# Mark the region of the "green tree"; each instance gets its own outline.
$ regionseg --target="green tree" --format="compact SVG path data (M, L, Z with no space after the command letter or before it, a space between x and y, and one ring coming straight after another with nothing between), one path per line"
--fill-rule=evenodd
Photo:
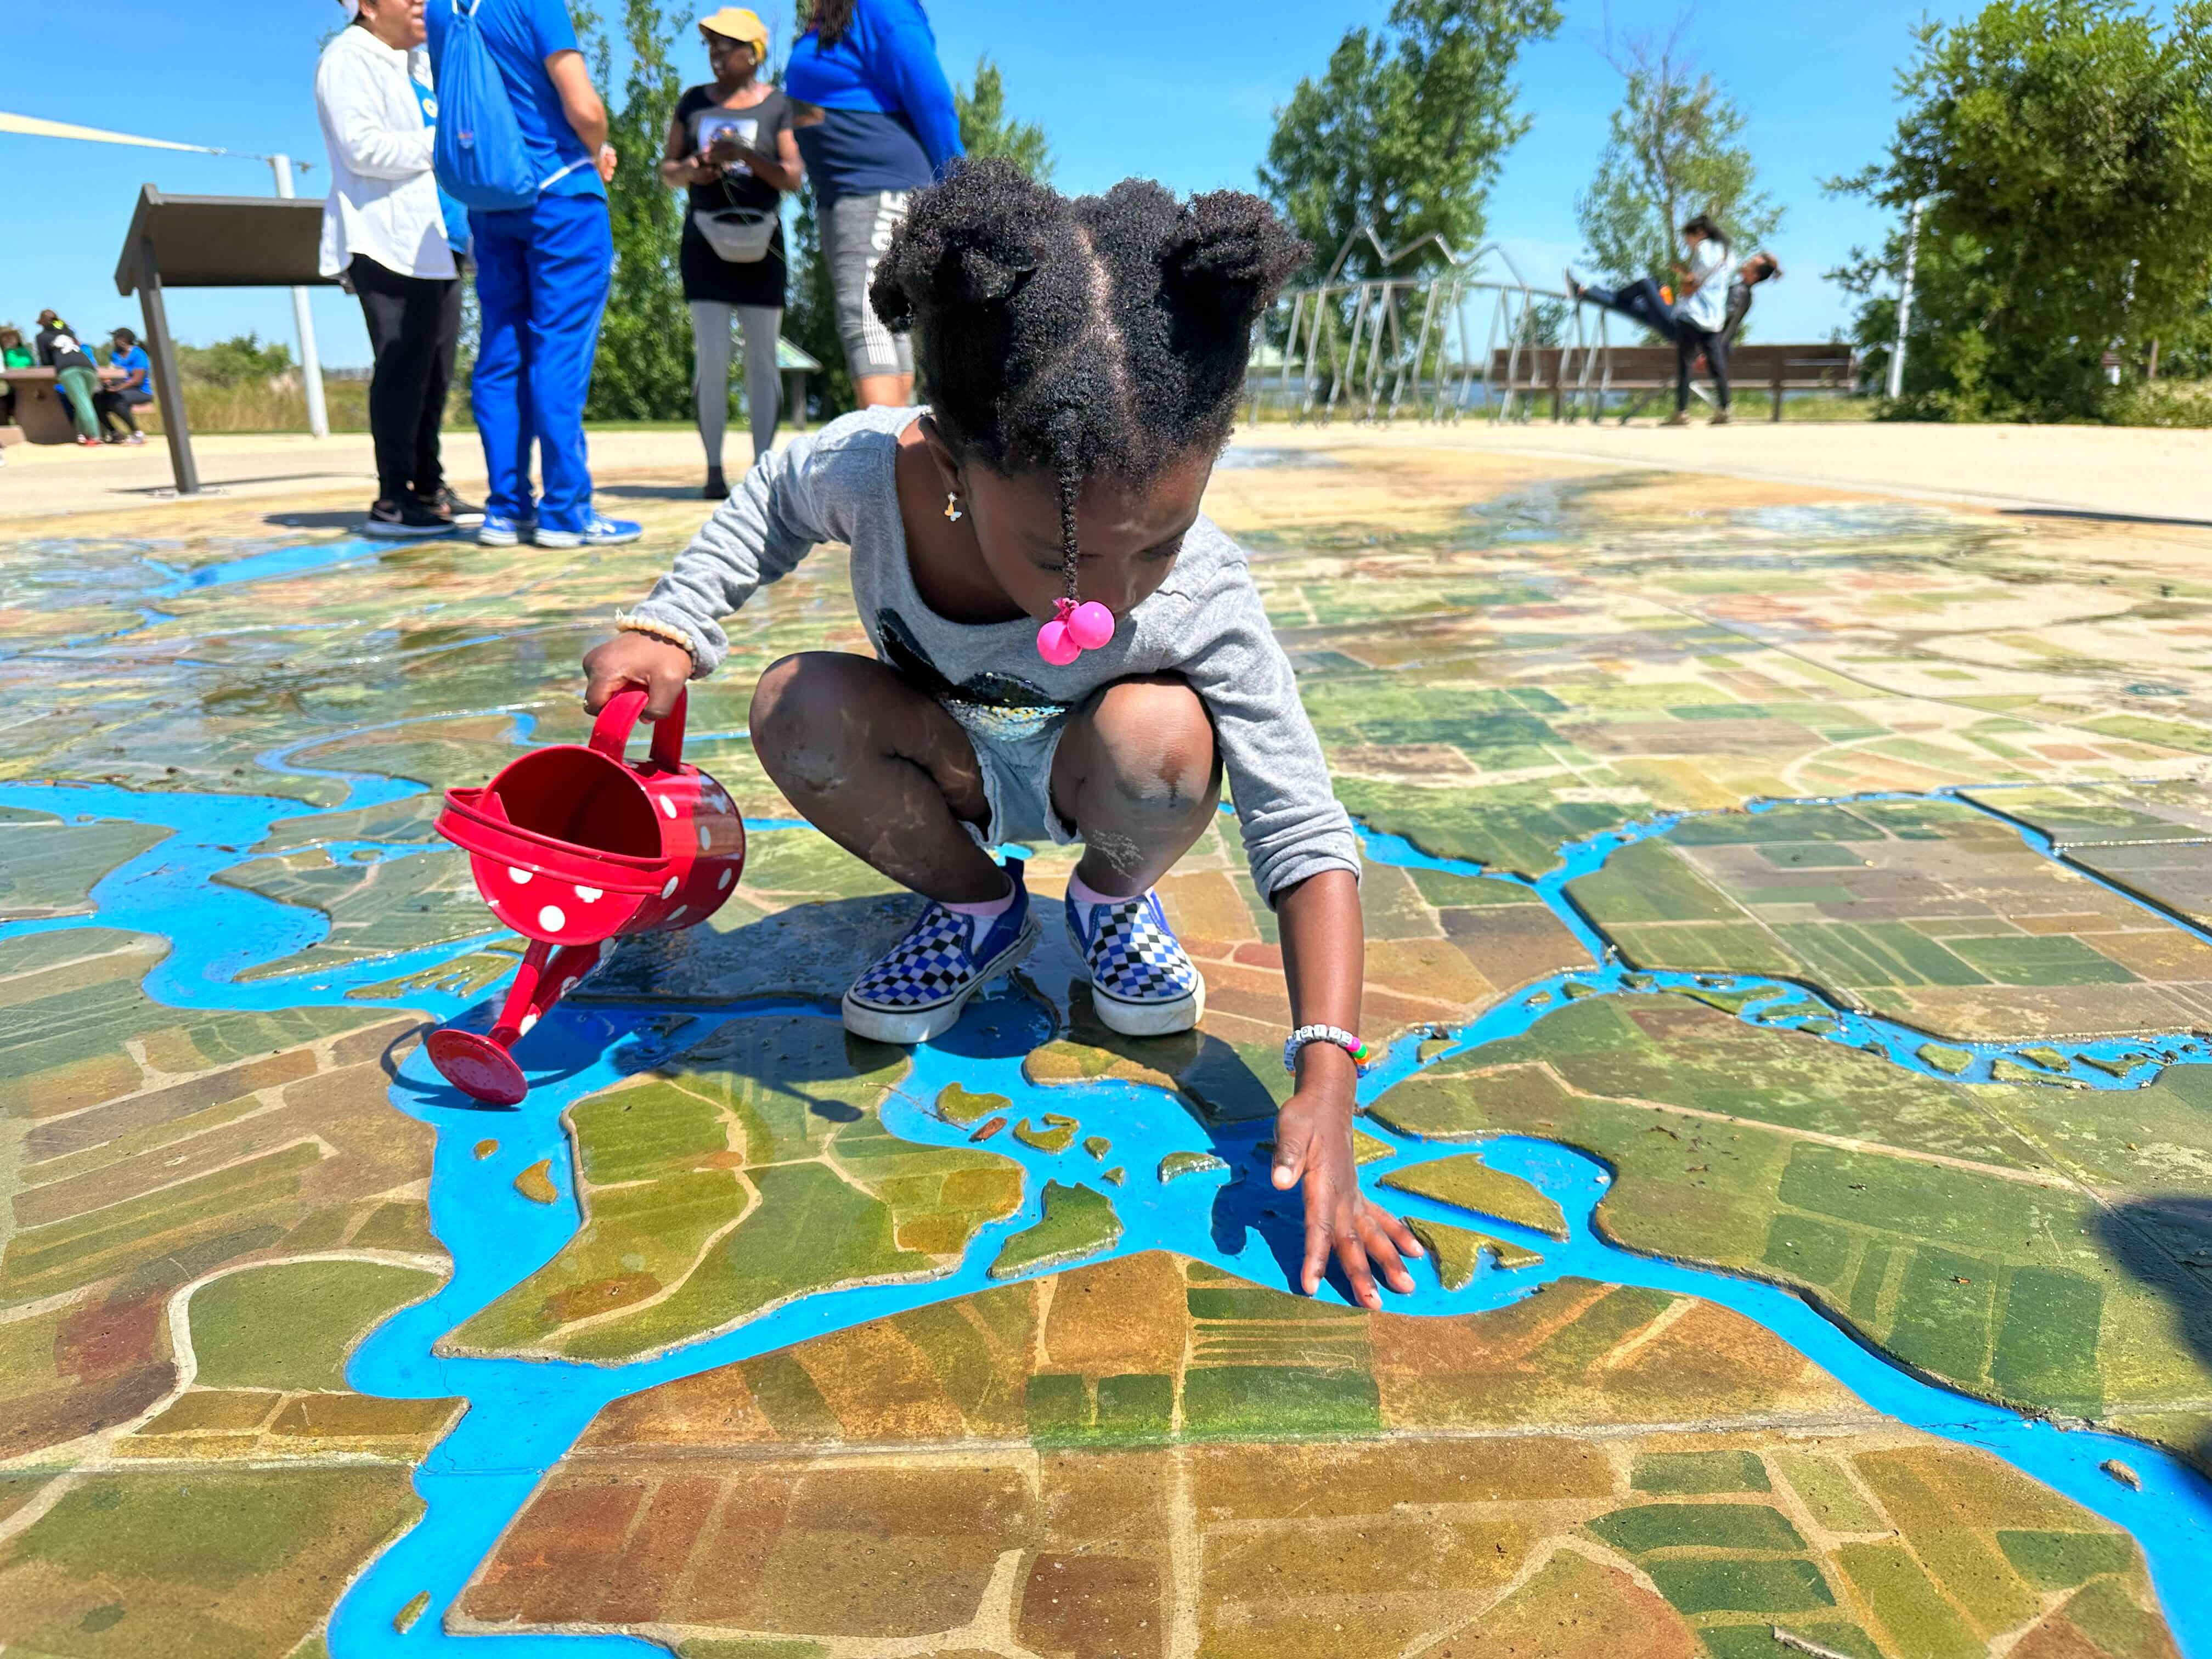
M587 419L681 420L691 415L692 349L678 263L685 198L663 183L658 166L682 82L673 60L679 23L653 0L623 0L623 33L629 63L618 105L613 94L611 54L605 35L593 26L586 44L596 82L610 103L609 139L621 159L608 195L616 262L586 410Z
M1050 184L1055 167L1043 129L1040 125L1013 120L1006 114L1002 74L988 53L979 58L970 85L953 88L962 145L969 157L1008 159L1039 183Z
M2152 15L2112 0L1996 0L1960 25L1923 24L1899 86L1905 108L1884 161L1829 187L1869 198L1905 217L1916 199L1924 204L1901 414L1957 419L2094 419L2112 402L2100 360L2115 347L2128 364L2142 361L2152 337L2190 337L2203 309L2212 264L2212 0L2184 0L2163 29ZM1863 299L1854 332L1872 357L1887 357L1902 249L1896 234L1877 255L1861 250L1833 277Z
M835 295L822 254L817 198L810 186L799 196L788 239L790 253L784 337L821 363L821 372L808 378L811 416L825 421L855 407L857 401L837 331ZM811 25L814 0L794 0L793 39Z
M1364 225L1392 249L1432 232L1463 256L1480 240L1485 228L1485 203L1506 151L1528 129L1529 118L1514 112L1518 88L1510 76L1522 45L1555 33L1560 17L1553 0L1395 0L1384 29L1349 29L1334 51L1321 79L1303 78L1280 109L1260 175L1261 185L1315 248L1316 266L1324 270L1346 238ZM1371 250L1355 248L1348 269L1370 269Z
M836 321L836 298L822 251L816 199L811 191L800 195L788 240L792 250L783 337L821 364L821 373L807 377L811 418L827 421L857 406L857 398L846 364Z
M206 348L180 343L174 348L179 374L185 380L226 387L263 382L295 368L290 346L280 341L262 343L255 332L222 339Z
M1664 280L1681 260L1679 227L1693 214L1710 214L1743 254L1778 228L1784 213L1756 185L1752 152L1740 139L1745 119L1721 87L1682 51L1680 26L1665 40L1644 36L1616 48L1608 40L1605 57L1623 82L1623 100L1609 118L1608 136L1589 189L1577 200L1577 218L1595 267L1617 283L1647 276Z

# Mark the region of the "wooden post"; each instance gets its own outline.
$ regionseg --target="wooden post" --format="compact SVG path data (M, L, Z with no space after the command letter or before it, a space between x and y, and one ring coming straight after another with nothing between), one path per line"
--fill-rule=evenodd
M201 488L191 446L181 381L177 368L151 236L141 238L137 256L137 283L156 396L159 399L178 495L196 495Z
M1783 420L1783 400L1786 364L1778 350L1773 361L1774 364L1772 378L1772 422L1778 423Z

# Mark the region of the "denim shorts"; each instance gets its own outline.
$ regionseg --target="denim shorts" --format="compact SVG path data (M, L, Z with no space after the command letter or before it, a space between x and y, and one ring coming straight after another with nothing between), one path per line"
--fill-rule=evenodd
M988 821L985 825L967 824L970 835L987 849L1005 843L1069 845L1080 840L1079 830L1061 818L1051 804L1051 778L1057 750L1068 722L1064 716L1030 733L981 732L963 720L963 726L976 756L988 804Z

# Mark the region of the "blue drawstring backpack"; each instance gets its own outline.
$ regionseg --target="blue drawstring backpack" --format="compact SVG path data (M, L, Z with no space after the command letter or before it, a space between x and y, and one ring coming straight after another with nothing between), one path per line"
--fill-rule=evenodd
M482 0L471 0L465 10L460 0L452 0L453 16L435 70L439 112L434 149L434 171L439 185L466 207L477 211L494 212L528 208L535 204L541 188L499 68L477 20Z

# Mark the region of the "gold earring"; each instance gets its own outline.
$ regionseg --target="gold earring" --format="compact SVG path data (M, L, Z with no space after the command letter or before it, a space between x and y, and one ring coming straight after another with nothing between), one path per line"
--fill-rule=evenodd
M944 510L944 516L948 521L957 522L964 516L957 492L948 491L946 502Z

